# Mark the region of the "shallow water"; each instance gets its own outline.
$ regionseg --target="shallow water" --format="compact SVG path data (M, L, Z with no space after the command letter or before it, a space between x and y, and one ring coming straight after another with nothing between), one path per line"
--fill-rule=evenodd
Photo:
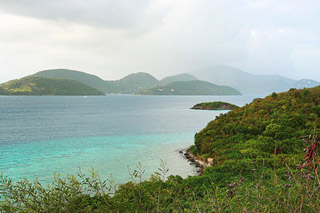
M12 97L0 96L0 172L16 181L25 178L32 179L36 178L45 183L51 181L54 173L71 174L76 174L79 166L84 172L93 167L104 178L112 174L120 184L129 180L127 166L134 168L140 161L146 168L145 178L156 171L162 158L167 163L170 174L180 175L184 177L195 174L195 168L186 161L178 151L193 144L194 134L204 128L208 122L224 111L189 110L193 105L200 102L217 101L225 101L239 105L243 105L262 95L232 96L142 96L120 95L109 95L96 97L64 97L41 96L24 97L20 96Z

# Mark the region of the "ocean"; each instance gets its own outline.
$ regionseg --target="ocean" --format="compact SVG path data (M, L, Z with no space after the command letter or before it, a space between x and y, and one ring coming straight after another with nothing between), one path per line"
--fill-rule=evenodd
M145 168L144 178L148 178L152 174L158 170L161 160L167 163L169 174L178 175L185 177L196 174L196 168L185 159L179 151L188 147L193 144L195 134L205 127L208 122L212 120L221 113L226 113L227 111L190 110L191 106L201 102L224 101L241 106L251 102L255 97L264 97L260 95L228 96L146 96L124 95L107 95L102 96L74 97L70 96L0 96L0 172L16 181L26 178L32 180L36 178L43 183L49 183L53 178L54 174L67 174L76 175L80 168L84 173L93 168L98 171L101 177L106 179L111 173L118 183L123 183L129 181L128 167L134 169L140 161Z

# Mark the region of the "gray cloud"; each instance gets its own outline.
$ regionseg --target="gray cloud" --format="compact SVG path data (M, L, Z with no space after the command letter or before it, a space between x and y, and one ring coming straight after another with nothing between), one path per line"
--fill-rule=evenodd
M123 0L57 0L53 1L33 0L1 0L0 5L0 63L2 70L0 76L3 81L29 74L42 69L61 67L67 67L71 69L78 69L98 75L106 79L116 79L132 72L143 71L153 74L158 77L185 72L202 67L220 64L231 65L252 73L263 74L278 74L294 78L313 78L320 81L320 74L318 70L320 63L320 29L317 24L320 19L320 3L312 0L246 0L242 1L234 0L227 1L219 0L152 0L127 1Z
M2 0L0 3L0 10L3 12L11 13L22 16L27 16L42 19L66 21L92 25L96 25L100 27L127 29L137 28L141 27L145 23L145 19L151 19L149 24L157 23L163 12L162 10L156 11L152 14L149 14L150 6L152 5L152 1L148 0L138 0L134 1L118 0L72 0L56 0L52 1L34 0Z

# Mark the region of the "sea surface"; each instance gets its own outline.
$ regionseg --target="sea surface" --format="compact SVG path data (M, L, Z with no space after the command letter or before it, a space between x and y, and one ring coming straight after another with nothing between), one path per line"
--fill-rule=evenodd
M147 169L143 177L147 178L159 168L160 160L166 161L170 174L185 176L196 174L196 168L185 159L179 151L188 147L193 144L194 134L204 128L208 122L212 120L221 113L226 113L227 111L190 110L189 108L198 103L212 101L226 101L241 106L251 102L255 97L264 97L260 95L228 96L145 96L123 95L108 95L104 96L73 97L63 96L0 96L0 172L16 181L25 178L32 180L37 178L44 183L48 183L53 180L53 175L59 173L76 175L80 168L84 173L93 168L98 171L101 177L106 179L111 173L118 183L123 183L129 180L128 168L134 169L140 162Z

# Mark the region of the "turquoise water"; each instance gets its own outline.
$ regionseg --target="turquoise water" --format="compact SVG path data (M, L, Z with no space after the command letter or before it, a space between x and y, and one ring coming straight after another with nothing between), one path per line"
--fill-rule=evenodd
M10 97L0 96L0 171L14 180L20 180L24 178L32 179L37 178L41 181L47 183L51 181L54 173L71 174L76 174L79 166L83 171L93 168L104 178L112 174L120 184L129 180L127 166L134 168L140 161L146 168L145 178L156 171L161 159L167 162L170 174L176 174L185 177L196 173L195 167L189 164L178 151L193 144L194 134L204 128L207 123L221 113L227 111L208 111L190 110L189 108L199 102L224 100L237 105L243 105L252 101L255 96L147 96L112 95L100 97Z

